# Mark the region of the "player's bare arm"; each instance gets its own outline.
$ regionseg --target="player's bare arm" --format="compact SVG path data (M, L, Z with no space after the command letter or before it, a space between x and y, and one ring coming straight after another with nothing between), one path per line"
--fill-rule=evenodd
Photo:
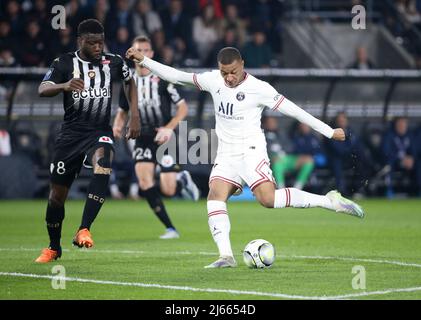
M127 139L136 139L140 134L140 118L139 111L137 105L138 97L136 87L136 85L133 79L130 79L129 83L128 84L128 88L130 99L129 98L130 104L129 102L130 108L130 116L128 124L128 128L126 136Z
M184 120L188 113L188 107L186 102L184 99L177 103L177 111L175 116L164 126L157 129L157 134L155 138L155 140L158 144L162 144L169 140L174 130L182 120Z
M73 78L67 82L58 84L50 83L52 82L42 82L38 88L38 92L40 97L51 97L55 96L64 91L79 91L84 90L84 81L81 79L77 78Z
M116 139L121 139L123 135L123 130L128 118L128 113L124 110L121 108L119 108L115 117L113 124L113 134Z

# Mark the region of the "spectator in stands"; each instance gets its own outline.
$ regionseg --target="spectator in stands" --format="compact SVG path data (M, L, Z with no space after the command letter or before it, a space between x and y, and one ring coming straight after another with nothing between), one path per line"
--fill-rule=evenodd
M165 45L166 47L166 39L165 34L163 30L157 30L151 35L151 39L154 49L155 54L154 56L157 61L161 61L162 57L162 50L163 52Z
M133 16L133 29L136 36L143 35L147 35L148 37L154 33L154 32L162 29L162 24L161 20L159 16L156 12L152 10L150 0L138 0L135 6L135 12Z
M10 156L12 152L10 138L10 136L7 130L4 129L0 129L0 157L5 156Z
M366 181L368 175L367 160L364 152L363 145L358 136L348 125L348 119L345 112L339 112L335 118L334 123L334 127L341 128L345 131L346 140L341 142L326 140L326 150L330 167L334 174L338 190L342 193L348 195L355 193L365 193ZM351 169L349 177L353 180L347 181L345 179L345 169Z
M237 31L238 30L233 27L228 27L224 32L223 38L213 46L211 52L208 56L208 57L203 66L206 67L211 68L215 68L218 66L216 57L218 53L222 48L227 47L236 47L236 48L240 47L240 42L239 44Z
M196 46L198 55L202 63L206 61L212 49L215 44L220 38L221 34L220 23L215 15L214 7L208 3L202 10L201 15L194 18L193 23L193 39Z
M394 196L394 191L393 187L394 183L393 179L394 173L399 172L408 174L409 177L413 178L415 174L415 159L417 151L416 148L416 144L408 129L408 120L404 117L398 117L393 121L392 128L385 135L382 143L384 155L387 163L390 167L390 171L386 178L387 194L385 195L391 198ZM417 182L420 186L420 181Z
M97 0L94 5L92 14L94 18L101 22L104 26L105 25L107 14L109 10L109 4L108 0Z
M176 51L182 50L183 46L187 52L194 55L195 53L195 49L192 42L192 28L191 19L188 15L184 10L183 6L183 2L180 0L170 0L169 6L164 8L160 14L163 25L164 31L168 44L173 45Z
M227 5L225 8L225 15L221 22L221 26L224 34L229 30L235 30L236 37L238 45L238 47L243 47L246 42L247 33L246 32L246 22L240 16L239 18L238 10L237 6L232 3Z
M50 29L51 27L51 15L47 6L47 1L45 0L35 0L34 3L33 7L26 14L26 20L36 20L41 28L41 32L43 33Z
M272 56L271 48L267 43L265 33L260 29L256 29L252 35L252 41L248 42L245 46L242 51L243 57L247 68L265 68L270 67Z
M21 13L21 6L19 2L15 0L9 0L6 7L6 14L5 16L7 19L11 28L11 35L15 37L18 37L22 35L24 27L23 26L23 17Z
M71 26L71 30L75 32L76 31L79 24L81 22L87 18L87 15L84 9L81 5L79 0L69 0L65 7L66 17L66 24L68 24ZM109 34L109 32L106 33Z
M354 69L366 70L375 68L374 64L369 60L367 51L365 47L361 46L357 48L356 53L356 59L349 67L349 68Z
M11 131L12 147L13 153L18 154L24 155L30 159L31 159L32 163L40 167L43 164L41 151L42 149L42 144L41 139L37 133L34 127L32 122L20 120L15 122Z
M40 27L36 20L31 20L33 21L29 21L26 27L26 31L21 43L18 48L19 56L20 63L24 66L37 66L42 67L46 65L46 61L45 61L47 53L46 46L47 40L42 38Z
M13 53L11 49L9 47L1 45L0 48L0 67L14 67L18 66L17 60L16 59L13 55ZM2 83L3 85L3 80Z
M127 28L125 27L120 26L117 31L116 38L112 41L110 43L109 47L110 51L123 57L125 56L125 52L126 52L129 47L130 49L131 43L129 37L129 32Z
M0 67L14 67L18 66L17 62L11 50L8 46L0 46ZM12 90L15 84L15 81L11 80L3 80L1 81L0 82L0 103L4 103L4 102L8 101L11 96Z
M69 52L77 51L76 43L76 39L73 35L73 32L70 25L67 25L65 29L60 29L58 32L58 39L52 42L50 47L49 52L48 64L50 64L54 59L62 54Z
M115 10L109 10L106 20L105 28L107 31L106 36L109 41L113 41L117 36L117 32L121 27L125 27L128 31L129 36L127 38L132 39L134 35L133 30L133 15L131 11L129 1L127 0L117 0L115 4L116 7Z
M205 11L206 6L212 6L212 8L214 12L214 14L217 19L220 19L224 16L222 0L198 0L199 4L199 12L203 12L204 9ZM197 15L197 12L196 14L193 15Z
M15 46L14 47L15 38L11 36L11 30L10 23L5 19L0 19L0 46L5 47L6 45L14 50Z

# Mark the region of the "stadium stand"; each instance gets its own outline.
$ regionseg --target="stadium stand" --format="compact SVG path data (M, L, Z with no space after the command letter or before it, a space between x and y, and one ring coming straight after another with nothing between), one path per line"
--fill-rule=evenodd
M26 195L46 196L51 145L56 127L63 114L61 97L46 100L38 97L37 87L51 62L58 54L76 49L76 29L79 22L87 17L95 17L105 24L107 50L123 53L134 35L147 34L153 39L157 59L178 67L199 72L215 66L215 52L224 45L237 45L244 53L249 73L270 82L273 86L312 114L329 122L340 112L346 112L371 164L369 176L357 183L366 185L364 192L368 195L387 195L385 161L381 142L394 116L408 117L411 134L419 136L421 121L421 94L419 88L421 80L421 60L420 1L361 1L341 0L275 1L229 0L225 1L179 0L157 1L152 0L84 1L7 0L0 3L0 127L8 131L12 144L12 156L24 155L34 166L37 190ZM198 124L210 134L214 124L213 111L210 98L195 91L183 88L183 92L189 105L189 131ZM328 165L315 169L309 184L310 189L322 186L327 189L336 185ZM207 191L207 180L212 164L193 165L188 163L184 166L192 173L204 195ZM367 29L355 31L349 26L353 16L351 9L355 4L362 4L367 10ZM66 29L54 31L51 27L51 6L59 3L66 8ZM396 189L406 194L416 195L421 193L421 187L398 176ZM84 178L90 174L82 172L82 178L71 196L78 197L86 187ZM294 124L291 120L281 119L281 130L285 132ZM419 146L414 152L415 168L419 167L421 155ZM214 147L202 141L210 157ZM352 168L345 172L345 181L352 175ZM185 141L186 146L192 146L196 141ZM118 105L116 98L113 104L114 112ZM350 193L358 192L353 188Z

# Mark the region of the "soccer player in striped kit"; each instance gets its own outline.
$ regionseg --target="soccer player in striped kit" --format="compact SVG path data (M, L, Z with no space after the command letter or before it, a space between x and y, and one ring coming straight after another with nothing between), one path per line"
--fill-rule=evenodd
M53 261L60 257L62 253L60 240L62 225L65 215L64 204L73 181L78 176L82 165L93 169L93 177L88 187L86 200L81 223L73 240L74 246L90 248L94 245L90 231L90 228L105 200L114 152L113 145L113 135L110 122L112 95L112 85L114 81L121 81L125 83L130 102L130 110L131 114L126 137L135 139L140 133L140 121L137 106L137 91L129 69L120 56L103 52L104 44L104 28L98 20L89 19L80 23L78 27L78 42L80 50L62 55L55 59L39 87L39 96L44 97L52 97L63 92L64 122L56 139L54 156L50 169L50 191L46 213L46 221L50 242L49 247L42 250L41 254L35 261L39 263L45 263Z
M159 237L163 239L172 239L179 238L179 234L170 219L160 195L160 191L165 195L170 197L176 194L187 194L187 198L197 201L199 197L199 191L187 170L179 173L179 167L171 153L158 158L157 151L159 147L170 139L174 130L187 115L188 109L187 103L180 95L174 85L159 78L147 69L137 65L133 75L138 91L138 106L142 123L142 133L136 140L133 156L136 174L138 178L140 188L150 207L166 228L166 232ZM116 138L120 137L129 108L125 95L120 95L120 107L114 121L113 130ZM152 59L154 53L150 39L144 36L138 36L133 41L133 47ZM159 164L161 170L160 177L160 189L156 186L154 177L157 164ZM171 112L172 104L176 105L177 111L173 118Z

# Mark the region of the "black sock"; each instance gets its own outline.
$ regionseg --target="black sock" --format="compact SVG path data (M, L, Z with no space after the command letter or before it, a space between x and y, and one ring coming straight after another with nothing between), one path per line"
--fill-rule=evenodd
M182 197L182 196L181 192L184 187L184 183L180 180L177 180L176 184L177 183L175 195Z
M175 228L171 222L169 217L167 213L160 194L156 186L155 186L151 188L143 191L143 193L149 205L153 211L159 219L166 227L167 228Z
M46 220L47 228L50 240L50 244L49 247L54 250L59 250L61 246L60 244L62 225L65 215L65 211L64 206L60 207L54 207L49 203L47 207L46 214Z
M83 213L81 225L79 230L85 228L90 229L92 224L100 210L105 200L105 196L108 188L109 177L111 176L104 174L94 174L92 179L88 188L88 194Z

